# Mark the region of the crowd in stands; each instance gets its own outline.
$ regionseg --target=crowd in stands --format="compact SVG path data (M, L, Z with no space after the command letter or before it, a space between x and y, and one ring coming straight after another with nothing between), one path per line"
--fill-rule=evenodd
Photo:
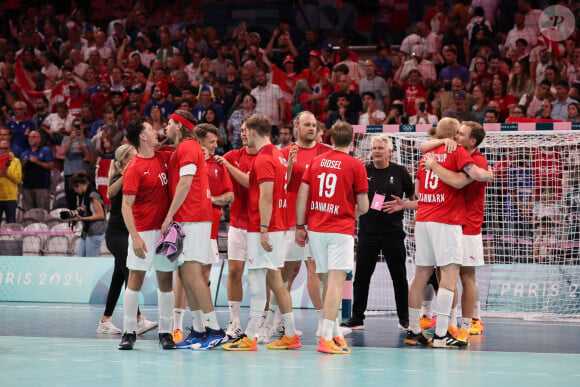
M170 146L163 133L169 115L179 108L191 111L199 122L213 123L220 132L218 155L241 147L240 120L257 112L272 119L274 142L288 142L287 126L299 111L310 110L327 129L338 120L361 125L400 124L435 124L442 116L485 123L529 121L548 122L561 121L580 122L580 35L577 29L563 41L552 41L543 34L538 21L546 2L482 0L452 2L435 0L420 22L413 24L400 44L387 45L388 21L384 14L375 15L380 34L372 44L375 54L363 59L350 45L349 36L327 37L314 28L302 28L283 18L268 37L242 23L224 32L198 21L192 9L168 5L160 11L137 2L133 7L115 6L110 22L97 25L87 10L77 7L59 15L50 3L21 10L21 15L0 30L0 208L11 224L17 207L50 209L49 193L54 191L56 170L64 177L67 207L77 208L77 196L68 181L82 169L98 184L97 165L113 158L115 149L124 142L124 129L130 120L144 116L158 132L163 145ZM394 1L381 1L381 13L388 13ZM325 131L322 141L329 141Z

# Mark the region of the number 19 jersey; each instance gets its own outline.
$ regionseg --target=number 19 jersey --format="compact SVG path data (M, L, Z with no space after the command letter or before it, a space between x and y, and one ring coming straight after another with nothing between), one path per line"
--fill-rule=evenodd
M303 176L303 182L310 185L307 205L308 221L308 230L318 232L354 235L355 227L355 221L354 214L356 202L356 195L368 192L368 183L366 169L360 161L343 152L332 150L313 159L312 163L307 167Z
M418 187L418 211L416 217L416 221L427 222L435 222L453 225L463 225L465 222L465 204L463 192L441 181L435 172L430 170L426 172L420 165L417 173ZM464 148L460 146L451 154L447 153L443 145L423 155L422 160L427 157L435 157L438 163L445 168L454 172L459 172L466 166L474 163L474 161Z

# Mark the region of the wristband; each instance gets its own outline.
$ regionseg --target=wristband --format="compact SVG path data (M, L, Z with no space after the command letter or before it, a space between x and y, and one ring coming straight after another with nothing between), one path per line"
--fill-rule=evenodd
M261 228L265 228L267 229L270 227L265 225L260 225Z
M296 225L296 230L305 230L305 224L300 224L302 225Z

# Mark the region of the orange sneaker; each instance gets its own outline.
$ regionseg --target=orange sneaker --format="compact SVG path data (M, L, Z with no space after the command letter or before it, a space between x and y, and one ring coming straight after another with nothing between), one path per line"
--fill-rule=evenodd
M481 320L482 319L477 319L473 318L471 323L469 331L470 335L482 335L485 330L485 328Z
M299 335L295 335L294 337L288 337L290 336L283 335L281 338L271 343L267 344L267 348L275 350L292 349L296 349L302 347Z
M436 326L436 320L434 316L431 318L429 318L425 315L423 315L420 319L420 324L421 330L426 330L432 328Z
M179 329L174 329L172 332L172 336L174 343L178 343L183 341L183 331Z
M318 344L317 351L319 352L331 354L350 354L350 348L340 346L334 339L328 341L321 337Z
M344 337L337 337L337 336L333 338L333 339L337 345L343 348L347 348L348 350L348 345Z
M464 328L461 328L458 333L456 337L457 340L463 341L469 344L469 336L470 334L468 330Z
M229 351L257 351L258 349L257 344L257 340L254 338L253 340L247 337L244 333L239 339L233 342L222 345L222 349Z
M456 338L459 332L459 329L457 325L455 326L448 326L448 332L455 338Z

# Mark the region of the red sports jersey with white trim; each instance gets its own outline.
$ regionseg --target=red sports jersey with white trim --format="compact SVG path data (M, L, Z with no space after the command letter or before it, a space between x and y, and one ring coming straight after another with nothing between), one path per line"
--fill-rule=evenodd
M161 225L167 214L169 207L169 197L168 186L167 167L170 155L165 152L156 152L152 158L144 158L137 156L131 161L126 170L123 177L123 195L136 195L133 207L133 213L137 230L140 232L160 229Z
M220 166L212 157L206 160L207 171L211 196L216 197L228 192L233 192L233 186L228 173L224 166ZM221 217L221 207L217 206L213 206L213 217L211 235L211 239L216 239L219 229L219 224Z
M272 213L269 226L270 232L287 230L285 215L286 205L286 176L287 172L286 161L280 150L270 143L259 151L250 168L249 179L249 190L248 213L249 219L248 232L260 232L260 218L259 205L260 193L259 184L265 182L274 182Z
M463 228L463 234L468 235L477 235L481 234L481 230L484 217L484 209L485 191L486 183L484 182L474 181L463 188L465 204L466 214L465 224ZM488 170L488 165L486 159L477 149L471 156L477 166L483 169Z
M231 179L234 191L234 201L231 206L230 215L230 225L239 229L247 230L248 226L248 189L237 182L235 179ZM255 154L248 154L245 147L244 148L233 150L225 154L224 157L228 162L244 173L248 173L251 165L253 162L256 156Z
M299 188L307 165L311 163L314 158L331 150L328 146L318 143L314 147L309 149L298 147L297 157L292 167L292 171L287 188L287 218L288 226L292 227L296 226L296 201ZM288 160L291 147L295 145L294 143L281 150L285 158Z
M174 198L176 187L180 178L180 169L185 166L193 164L197 167L189 192L185 200L173 218L177 222L198 222L213 221L213 212L205 159L202 149L197 141L190 139L186 139L175 149L169 163L169 183L171 198Z
M306 169L302 181L310 186L307 206L308 214L308 230L318 232L354 235L355 229L355 221L354 214L356 202L356 195L368 192L368 183L366 169L360 161L343 152L333 150L316 157Z
M419 181L418 204L418 209L416 217L416 221L429 222L435 222L453 225L463 225L465 222L465 203L462 190L458 190L440 180L434 171L425 171L420 166L416 177ZM455 172L459 172L466 166L474 163L474 161L463 147L458 146L456 150L450 154L445 151L445 147L443 145L426 153L422 159L431 155L445 168Z

